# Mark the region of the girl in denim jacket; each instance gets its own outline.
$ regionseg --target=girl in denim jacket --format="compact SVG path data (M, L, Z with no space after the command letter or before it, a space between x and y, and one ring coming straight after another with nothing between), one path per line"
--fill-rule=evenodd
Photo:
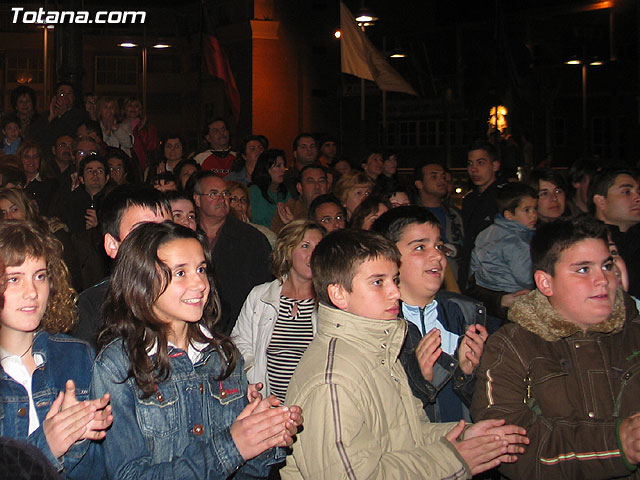
M0 258L4 266L1 270L5 286L0 315L0 436L24 440L38 448L58 471L71 478L100 478L103 470L100 450L90 440L101 440L112 420L108 394L94 401L87 401L94 353L88 344L59 333L70 330L75 320L75 293L71 287L68 271L62 260L62 245L48 230L42 230L30 222L8 220L0 224Z
M103 444L108 477L120 479L175 479L179 478L222 479L235 474L234 478L259 478L268 476L269 467L283 458L282 450L273 447L290 445L294 434L302 419L299 407L283 408L275 398L247 400L247 382L243 370L243 361L230 339L215 332L215 325L220 315L220 302L212 280L212 262L201 237L190 229L169 222L142 224L126 237L120 248L103 309L104 327L98 338L100 350L94 368L92 392L100 395L110 391L115 420Z

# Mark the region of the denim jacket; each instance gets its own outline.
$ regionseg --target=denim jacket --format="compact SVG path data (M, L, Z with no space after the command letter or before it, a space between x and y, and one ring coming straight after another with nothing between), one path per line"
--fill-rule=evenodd
M101 478L103 472L101 451L95 443L85 440L77 442L60 458L56 458L51 451L44 435L43 423L52 404L60 391L64 391L66 381L71 378L75 383L77 401L88 400L94 352L87 343L62 334L51 335L44 331L35 334L32 352L41 355L44 361L32 374L32 394L40 425L35 431L28 435L29 423L29 401L26 389L0 368L0 436L26 440L39 449L54 466L69 478Z
M141 398L141 391L128 373L130 362L121 339L116 339L104 348L97 357L94 367L91 395L100 396L106 392L110 392L114 418L112 427L103 442L104 453L108 478L121 479L224 479L235 473L234 478L267 478L270 465L284 459L283 449L272 449L247 462L241 456L231 436L230 426L248 403L246 396L247 382L243 369L243 361L240 354L234 373L222 381L216 380L221 370L221 360L215 348L207 346L200 360L193 364L184 350L172 347L168 349L171 370L170 377L156 386L156 393L146 398Z

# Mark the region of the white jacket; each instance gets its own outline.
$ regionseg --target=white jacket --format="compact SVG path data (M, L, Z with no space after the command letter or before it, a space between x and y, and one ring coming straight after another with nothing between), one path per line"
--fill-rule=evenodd
M282 285L278 279L259 285L252 289L245 301L231 335L232 339L245 360L245 370L249 383L263 382L264 386L263 396L271 395L267 372L267 356L266 352L277 320ZM312 313L312 325L315 336L317 325L316 316L317 308Z

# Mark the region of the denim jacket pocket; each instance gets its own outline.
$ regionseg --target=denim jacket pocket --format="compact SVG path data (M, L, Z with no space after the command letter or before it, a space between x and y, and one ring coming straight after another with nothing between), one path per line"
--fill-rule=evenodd
M177 390L176 385L170 382L166 382L157 386L155 393L146 398L141 398L137 397L137 414L141 431L145 435L152 435L158 437L165 437L177 433L179 429L179 396Z
M232 375L222 380L216 380L214 376L209 375L209 382L212 395L221 405L227 405L235 401L244 397L245 391L241 383L241 377L238 375Z

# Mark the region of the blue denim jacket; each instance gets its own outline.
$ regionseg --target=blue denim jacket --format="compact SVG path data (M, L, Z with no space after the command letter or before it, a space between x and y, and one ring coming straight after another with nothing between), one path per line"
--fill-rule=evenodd
M80 402L89 398L89 393L93 359L93 350L87 343L65 335L51 335L41 330L34 336L33 353L42 355L44 361L34 372L32 378L32 392L40 426L28 436L29 418L29 410L28 395L26 389L7 374L0 367L0 436L26 440L43 452L56 468L70 478L102 478L103 470L102 453L95 443L85 440L76 443L60 458L54 457L46 440L42 425L49 410L58 393L65 390L65 384L68 379L74 380L76 387L76 397Z
M283 449L272 449L245 463L231 436L230 425L248 403L246 396L247 382L243 369L243 361L240 355L234 373L222 381L216 380L221 370L220 358L215 348L205 350L201 359L194 365L183 350L169 347L171 371L169 379L157 385L156 394L146 398L140 398L141 392L128 372L130 363L121 339L116 339L104 348L97 357L93 371L92 395L100 396L107 392L111 394L114 422L103 443L108 478L121 479L225 479L235 472L234 478L267 478L270 465L284 459Z

